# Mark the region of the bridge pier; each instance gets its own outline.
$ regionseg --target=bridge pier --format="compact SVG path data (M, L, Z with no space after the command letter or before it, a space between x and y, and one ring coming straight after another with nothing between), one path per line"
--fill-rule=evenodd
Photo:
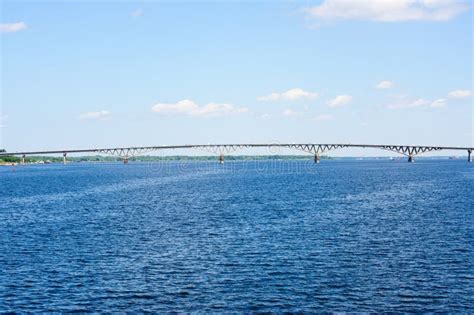
M26 155L22 155L21 164L24 165L26 164L25 157L26 159Z
M224 154L220 154L219 158L219 162L220 164L224 164Z
M472 157L471 156L472 150L468 150L468 162L471 163L472 161Z
M410 154L408 157L408 161L409 163L413 163L414 162L414 158L413 155Z
M128 164L128 156L125 156L123 159L123 163L126 164Z
M319 164L320 162L320 156L317 152L314 157L314 163Z
M63 164L66 165L67 163L67 159L66 156L67 158L67 153L63 153Z

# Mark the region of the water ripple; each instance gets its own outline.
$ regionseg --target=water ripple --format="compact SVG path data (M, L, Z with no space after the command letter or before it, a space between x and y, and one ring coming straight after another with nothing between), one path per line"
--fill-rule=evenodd
M173 164L166 171L141 164L119 165L69 165L65 168L52 166L19 168L17 172L0 171L0 312L278 312L417 312L474 313L474 223L472 166L460 161L420 161L414 164L381 162L326 162L316 166L294 164L295 168L229 163L217 170L196 163L182 167Z

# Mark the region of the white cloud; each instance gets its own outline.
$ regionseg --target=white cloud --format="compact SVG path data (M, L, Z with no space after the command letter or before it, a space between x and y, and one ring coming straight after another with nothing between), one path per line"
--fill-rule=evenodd
M438 99L434 101L430 104L430 107L435 108L439 108L446 107L447 104L446 99Z
M440 98L432 100L429 100L421 98L411 98L405 95L393 96L396 100L391 104L386 107L392 109L408 109L422 107L439 108L443 108L448 106L448 98ZM472 92L469 90L453 90L448 95L449 98L466 98L472 96Z
M313 99L317 98L318 94L319 93L308 92L303 90L303 89L298 88L294 88L285 92L279 93L274 92L268 95L260 97L257 98L258 101L293 101L307 99Z
M328 106L333 107L339 107L344 106L351 102L353 97L349 95L341 95L337 96L333 99L328 101L327 104Z
M10 33L17 32L22 30L27 29L28 25L23 22L19 22L15 23L10 23L0 24L0 33Z
M302 115L302 112L295 111L291 109L285 109L282 113L283 116L292 117L294 117Z
M388 106L389 109L405 109L414 108L430 104L431 102L427 100L421 98L415 99L409 99L405 97L401 97L398 102L395 103Z
M333 116L328 114L321 114L317 116L314 119L314 120L319 121L328 121L333 119Z
M257 98L258 101L276 101L280 99L280 94L275 92L268 95L264 96L262 96Z
M90 112L84 113L79 116L79 119L84 120L103 120L109 118L111 114L110 112L105 110L100 110L102 111Z
M469 6L467 2L455 0L351 0L325 0L318 6L311 7L304 10L312 17L324 21L351 20L366 20L382 22L423 21L447 21L468 10Z
M375 86L378 89L388 89L393 87L393 82L385 80L380 82Z
M448 97L453 98L466 98L472 96L472 91L468 90L453 90L455 91L451 91L448 95Z
M200 116L207 117L216 116L220 116L232 114L238 114L248 112L248 108L238 107L234 107L233 105L227 104L210 103L204 106L200 106L194 102L190 100L185 99L174 103L157 103L152 107L152 111L160 114L177 115Z
M139 17L143 15L143 13L144 13L142 9L139 8L135 9L135 10L131 12L131 15L134 17Z

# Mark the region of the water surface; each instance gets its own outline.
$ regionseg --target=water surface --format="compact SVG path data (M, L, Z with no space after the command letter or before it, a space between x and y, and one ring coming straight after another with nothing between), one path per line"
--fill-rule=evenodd
M474 168L465 161L437 161L419 160L415 163L380 161L324 161L319 165L302 161L278 162L231 162L221 166L216 163L96 164L44 165L0 168L0 311L243 311L415 311L474 312Z

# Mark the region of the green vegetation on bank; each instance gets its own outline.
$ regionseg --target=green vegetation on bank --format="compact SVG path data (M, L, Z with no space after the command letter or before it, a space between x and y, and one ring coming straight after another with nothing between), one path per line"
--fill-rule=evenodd
M2 156L4 157L0 157L0 164L1 162L6 163L16 163L20 162L20 158L13 156Z
M129 161L153 162L164 161L214 161L218 159L218 156L198 156L176 155L171 156L138 156L129 158ZM237 161L260 160L305 160L313 158L308 155L229 155L224 157L226 161ZM113 162L122 161L120 157L95 155L95 156L66 157L68 162ZM28 156L24 159L26 163L38 163L43 162L62 163L64 158L56 156ZM21 158L16 156L4 156L0 158L0 163L21 163ZM321 156L321 159L332 159L331 157L325 156Z

